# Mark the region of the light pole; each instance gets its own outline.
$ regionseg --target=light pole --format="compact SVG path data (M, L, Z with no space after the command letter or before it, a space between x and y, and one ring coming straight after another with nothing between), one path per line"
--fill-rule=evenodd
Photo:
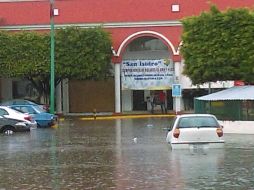
M53 115L54 113L54 105L55 99L54 95L55 87L55 65L54 56L55 58L54 51L55 47L54 32L54 0L50 0L50 45L51 43L50 55L51 59L50 60L50 111Z

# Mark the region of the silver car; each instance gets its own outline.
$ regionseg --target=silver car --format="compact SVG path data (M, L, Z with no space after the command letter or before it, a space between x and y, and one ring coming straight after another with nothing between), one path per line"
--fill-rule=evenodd
M22 112L17 111L5 106L0 106L0 131L6 133L12 133L18 131L27 131L31 129L37 128L37 124L35 120L28 114L20 113Z

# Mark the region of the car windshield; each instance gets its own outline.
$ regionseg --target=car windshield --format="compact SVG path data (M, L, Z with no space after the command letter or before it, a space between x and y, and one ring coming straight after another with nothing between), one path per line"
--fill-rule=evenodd
M178 128L194 128L211 127L219 127L217 120L213 117L205 116L197 116L193 117L184 117L179 119Z

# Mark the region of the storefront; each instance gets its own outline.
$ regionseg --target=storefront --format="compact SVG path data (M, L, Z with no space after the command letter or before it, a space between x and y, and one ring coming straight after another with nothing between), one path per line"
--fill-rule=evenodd
M153 37L148 36L144 36L136 39L130 42L127 46L125 51L123 55L123 60L121 64L121 73L122 105L122 111L143 111L151 109L149 101L148 101L151 96L151 93L156 90L166 90L170 89L174 79L174 66L172 60L171 52L169 52L168 48L160 39Z
M65 1L55 0L55 29L71 26L75 26L85 28L101 26L111 34L112 38L112 62L114 70L112 78L107 81L101 81L96 83L93 81L63 81L56 90L57 96L57 112L70 113L77 113L92 112L95 110L99 112L113 112L118 113L132 111L150 111L151 107L148 101L152 94L159 90L163 90L166 94L166 103L169 110L178 111L192 109L193 105L192 100L195 95L196 89L206 89L203 91L208 92L207 88L226 88L232 86L232 83L215 83L208 85L198 86L193 86L188 78L182 74L184 62L180 55L181 37L182 30L181 19L187 16L198 15L203 11L209 10L211 4L215 4L219 9L224 10L229 7L251 7L253 4L253 0L238 1L240 0L222 1L214 0L208 1L198 1L194 4L190 1L180 0L172 2L163 0L140 1L98 0L75 0ZM38 1L34 0L24 1L7 0L0 3L0 30L13 31L31 30L43 32L50 32L50 5L49 1ZM1 95L2 101L20 95L16 88L23 92L25 90L19 87L17 82L13 82L9 79L1 79ZM183 90L182 97L172 97L172 84L179 84Z

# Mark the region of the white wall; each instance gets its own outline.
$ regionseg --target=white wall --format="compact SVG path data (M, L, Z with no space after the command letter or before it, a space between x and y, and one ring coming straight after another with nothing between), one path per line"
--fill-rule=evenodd
M133 103L132 99L133 101L132 91L130 90L122 90L122 111L132 111L133 107Z
M254 121L219 121L219 122L223 127L223 129L224 133L241 134L254 134Z

